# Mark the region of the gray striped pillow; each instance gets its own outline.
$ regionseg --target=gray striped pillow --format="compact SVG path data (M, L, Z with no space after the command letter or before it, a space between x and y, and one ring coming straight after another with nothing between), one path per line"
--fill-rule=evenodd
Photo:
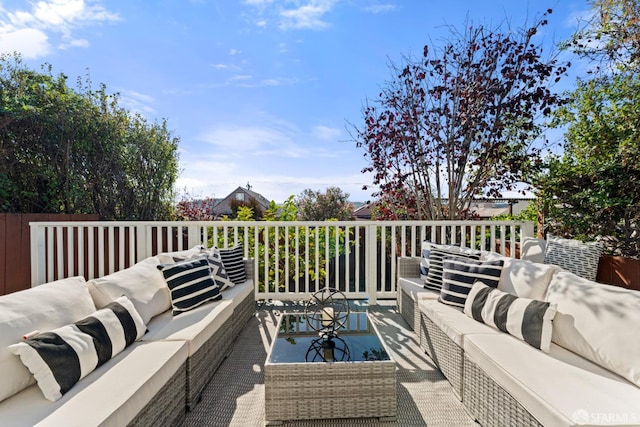
M589 242L585 243L577 240L559 238L548 234L544 258L544 263L556 265L564 269L588 280L595 281L597 275L599 260L604 248L600 242Z
M484 323L516 337L545 352L549 353L552 334L552 322L556 312L556 305L551 303L527 298L520 298L491 287L481 282L475 282L467 298L464 309L466 315L480 322Z
M441 291L443 280L443 269L444 257L451 256L461 257L478 260L480 258L480 254L463 253L456 251L432 248L429 254L429 268L424 286L424 288L430 289L439 292Z
M480 281L493 288L497 288L504 263L504 260L482 261L457 256L455 257L445 257L443 265L443 274L442 287L439 299L440 302L457 307L464 308L467 297L474 283Z
M42 332L22 342L9 346L9 350L20 357L21 361L33 374L45 398L51 401L56 401L81 379L140 338L146 331L143 321L130 300L125 296L121 296L111 303L84 319L70 325L66 325L48 332Z

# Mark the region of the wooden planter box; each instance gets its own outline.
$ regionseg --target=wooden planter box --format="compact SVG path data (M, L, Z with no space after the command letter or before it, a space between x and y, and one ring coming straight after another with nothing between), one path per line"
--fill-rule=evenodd
M603 255L600 259L597 277L596 280L601 283L609 284L635 290L640 290L640 260L615 256Z

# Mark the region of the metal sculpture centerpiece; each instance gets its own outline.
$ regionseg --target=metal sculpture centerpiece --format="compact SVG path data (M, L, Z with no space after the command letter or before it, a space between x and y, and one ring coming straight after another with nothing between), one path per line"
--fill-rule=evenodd
M309 328L319 333L319 338L314 340L308 350L306 356L307 361L313 361L322 360L326 362L339 361L346 361L350 360L349 350L345 341L338 336L339 329L344 327L348 319L350 311L348 301L343 293L333 288L325 288L313 294L307 303L305 309L305 315Z

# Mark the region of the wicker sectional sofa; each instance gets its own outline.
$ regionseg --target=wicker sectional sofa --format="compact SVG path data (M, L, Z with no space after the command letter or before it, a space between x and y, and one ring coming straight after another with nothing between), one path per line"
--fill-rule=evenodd
M424 288L420 277L420 258L399 258L398 263L398 310L419 336L421 346L443 373L471 416L483 426L517 426L640 425L640 292L599 284L579 277L555 266L503 257L489 253L488 258L505 260L498 288L515 296L546 301L556 304L557 310L553 323L551 350L545 353L514 337L467 316L462 310L439 302L439 294Z
M161 259L152 256L122 271L87 282L81 277L68 278L0 297L0 418L2 426L67 426L180 425L187 411L197 404L202 391L230 350L234 339L255 310L254 285L252 279L223 291L221 300L210 302L176 316L172 315L169 293L161 273L156 269ZM148 329L142 338L83 378L55 403L45 399L33 377L16 356L8 352L7 346L31 331L46 331L83 319L121 294L128 295ZM248 278L253 278L253 261L244 260ZM174 254L191 255L195 249Z

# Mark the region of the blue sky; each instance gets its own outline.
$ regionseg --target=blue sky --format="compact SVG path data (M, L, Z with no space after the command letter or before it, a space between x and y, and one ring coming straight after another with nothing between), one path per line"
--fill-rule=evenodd
M77 77L89 73L95 88L103 82L109 91L121 93L121 105L152 120L166 118L171 131L180 138L180 174L177 190L195 197L224 197L235 188L250 183L254 190L279 203L307 188L322 190L335 185L351 195L351 201L369 201L371 190L363 191L362 186L371 184L371 177L360 172L367 162L348 134L348 122L361 125L361 110L367 98L373 99L390 76L389 61L400 62L403 56L421 54L424 45L448 35L445 25L461 28L468 17L473 23L498 24L506 20L515 28L531 22L547 8L554 9L545 32L540 35L548 46L569 36L589 8L585 0L451 0L447 1L407 0L128 0L0 0L0 52L19 50L28 66L37 69L44 62L52 64L55 73L64 72L73 86Z

